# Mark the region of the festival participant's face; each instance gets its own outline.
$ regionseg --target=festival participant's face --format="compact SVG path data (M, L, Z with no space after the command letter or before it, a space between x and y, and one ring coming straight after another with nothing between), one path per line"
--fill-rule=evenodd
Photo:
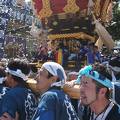
M36 77L37 84L36 87L38 91L42 93L49 89L49 88L51 84L51 82L48 76L48 74L49 74L47 70L43 68L41 68L38 73Z
M81 77L80 90L80 100L83 105L89 105L96 101L97 98L96 93L96 85L91 78L85 77L87 76L83 76Z

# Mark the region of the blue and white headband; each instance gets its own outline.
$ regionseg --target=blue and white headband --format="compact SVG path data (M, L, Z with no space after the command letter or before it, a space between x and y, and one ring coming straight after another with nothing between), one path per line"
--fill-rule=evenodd
M11 70L8 68L6 68L6 72L10 73L10 74L21 78L25 81L29 80L28 79L28 76L27 76L23 73L22 72L20 69L18 69L15 71L16 70Z
M83 76L84 75L93 79L105 86L112 89L113 85L112 87L112 82L107 78L103 76L96 71L95 72L90 64L89 66L87 66L83 68L80 70L78 78L76 82L78 83L79 82L80 84L80 80L81 76Z
M51 86L51 87L54 86L60 87L58 86L63 87L64 83L65 84L67 77L63 68L60 64L53 62L47 62L43 64L42 67L43 67L48 71L54 76L56 76L61 80L58 82L54 82Z

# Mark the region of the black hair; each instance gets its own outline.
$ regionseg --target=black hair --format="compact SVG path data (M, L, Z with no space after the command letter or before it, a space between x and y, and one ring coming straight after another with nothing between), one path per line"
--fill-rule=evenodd
M53 76L48 70L48 78L53 77ZM60 80L59 77L56 81L57 82L61 81Z
M111 81L112 81L112 77L110 73L109 75L109 72L106 67L107 66L102 65L102 64L97 63L93 65L93 70L96 71L100 74L106 78L107 78Z
M52 77L53 76L48 70L48 78Z

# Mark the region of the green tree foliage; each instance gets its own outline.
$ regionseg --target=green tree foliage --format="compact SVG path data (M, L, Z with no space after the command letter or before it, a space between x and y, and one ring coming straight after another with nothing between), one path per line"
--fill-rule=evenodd
M114 40L120 40L120 1L116 3L113 9L113 18L111 22L109 27L107 28L109 32L112 36Z

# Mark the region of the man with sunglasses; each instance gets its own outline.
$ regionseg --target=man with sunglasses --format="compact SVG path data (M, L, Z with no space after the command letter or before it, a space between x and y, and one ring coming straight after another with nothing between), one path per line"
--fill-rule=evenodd
M53 62L47 62L45 63L44 63L39 71L37 77L36 75L37 84L37 88L41 93L41 95L39 103L38 108L32 120L79 120L79 119L76 114L68 96L63 92L62 88L65 83L66 79L66 75L64 70L62 66L60 64Z
M78 110L82 111L82 119L85 120L120 120L120 110L116 103L115 103L110 99L111 97L112 86L111 79L111 75L109 74L108 73L106 69L103 65L98 64L96 65L90 66L86 66L80 70L79 75L77 81L78 82L79 80L80 84L80 109Z

